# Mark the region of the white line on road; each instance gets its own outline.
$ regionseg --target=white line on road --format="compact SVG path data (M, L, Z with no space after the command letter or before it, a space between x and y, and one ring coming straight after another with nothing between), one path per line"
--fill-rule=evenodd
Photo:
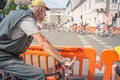
M102 47L109 48L113 48L113 47L109 45L105 45Z
M105 42L100 42L100 44L108 44Z
M83 42L81 43L83 44L91 44L87 41Z
M92 45L84 45L84 47L92 47Z

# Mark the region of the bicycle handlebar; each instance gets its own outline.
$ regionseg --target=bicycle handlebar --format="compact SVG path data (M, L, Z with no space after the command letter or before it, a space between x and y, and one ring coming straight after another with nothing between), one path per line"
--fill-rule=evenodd
M57 72L49 75L50 76L56 75L56 80L86 80L84 78L74 77L70 77L71 71L72 68L75 61L76 61L76 57L74 57L72 61L71 61L69 66L65 66L66 68L65 69L65 73L63 75L61 72L62 67L60 66L63 65L59 63L59 62L55 65L57 70L55 71Z
M61 65L58 61L58 64L55 65L57 70L56 72L58 75L59 76L57 80L60 80L58 79L62 80L60 78L69 79L70 78L70 74L71 72L72 66L76 59L76 57L74 57L70 64L69 63L69 67L68 65L66 66L65 67L65 74L63 74L65 75L61 74L61 68L62 70Z
M66 66L65 73L65 78L70 78L70 75L72 66L76 59L76 57L74 57L69 66Z

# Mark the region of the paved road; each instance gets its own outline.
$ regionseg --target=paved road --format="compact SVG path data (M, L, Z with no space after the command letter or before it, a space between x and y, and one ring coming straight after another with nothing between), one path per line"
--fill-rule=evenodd
M95 49L97 53L97 61L99 61L101 52L103 49L109 48L113 48L115 46L120 45L120 36L108 37L98 37L94 35L81 35L76 33L66 32L50 31L44 30L39 31L45 36L46 36L49 41L54 45L61 46L74 46L87 47L91 47ZM85 64L83 65L84 69L83 74L86 75L87 75L87 66L85 65L88 65L88 62L89 61L85 60L84 61ZM97 77L98 76L102 76L101 72L102 73L104 72L104 68L100 71L96 69L95 73L97 73ZM99 77L99 79L96 77L97 79L94 80L98 80L102 80L101 77ZM36 44L36 43L34 40L32 44ZM75 73L77 73L77 69L76 68ZM77 67L77 62L76 65ZM100 73L101 75L99 75Z
M120 36L108 37L98 37L94 35L81 35L76 33L66 32L49 31L45 30L41 30L41 33L48 38L48 39L53 45L62 46L74 46L87 47L91 47L95 49L97 53L98 56L100 56L100 52L104 49L109 48L113 48L115 46L120 45ZM32 43L35 44L36 44L36 42Z

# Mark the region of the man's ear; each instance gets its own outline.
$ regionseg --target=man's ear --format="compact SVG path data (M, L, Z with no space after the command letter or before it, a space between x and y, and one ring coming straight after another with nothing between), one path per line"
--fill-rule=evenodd
M39 11L42 11L42 7L39 7Z
M40 14L42 13L42 9L41 6L38 10Z

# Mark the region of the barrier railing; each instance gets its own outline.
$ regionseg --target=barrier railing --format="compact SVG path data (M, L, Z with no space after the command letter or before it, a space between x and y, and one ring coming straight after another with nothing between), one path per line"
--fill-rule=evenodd
M120 34L120 28L115 28L114 30L114 34Z
M88 67L87 80L94 80L95 74L95 69L97 69L101 70L104 64L105 70L104 68L103 79L101 80L110 80L112 71L112 66L114 62L118 62L119 60L118 54L116 53L111 49L106 49L101 52L101 55L100 60L97 64L96 59L96 52L93 48L81 47L64 47L66 46L60 48L64 48L58 53L60 54L64 57L68 58L72 60L74 57L75 56L77 61L79 62L79 67L78 74L79 72L78 76L81 77L83 77L83 71L82 73L83 67L83 61L84 59L88 59ZM42 64L41 65L40 57L43 56L44 58L44 63L46 73L50 72L49 71L48 66L49 66L48 62L49 63L48 59L50 56L38 46L30 46L26 52L20 55L22 56L25 63L26 63L27 58L29 58L29 63L32 67L34 63L34 62L34 60L33 56L36 56L36 61L35 63L37 63L36 66L38 67L42 67L40 66L44 64ZM52 62L53 72L57 71L56 70L54 65L56 64L56 61L53 57ZM47 80L56 80L56 76L51 76L53 77L48 77ZM74 76L74 70L73 68L71 76ZM120 77L118 77L118 80L120 80ZM27 55L28 57L25 56ZM63 72L64 74L64 71Z
M69 58L72 60L74 57L74 56L76 57L76 61L80 62L79 63L78 75L79 77L83 77L83 61L84 59L88 59L88 67L87 80L94 80L95 74L95 69L97 69L101 70L103 68L103 64L105 67L103 75L103 80L110 80L111 75L112 71L112 66L114 62L118 62L119 60L118 54L113 51L113 49L104 49L101 53L100 60L97 64L96 61L96 52L93 48L81 47L64 47L66 46L62 47L61 46L62 50L58 53L60 54L64 57ZM37 67L41 67L40 55L41 56L45 57L44 58L44 62L46 73L48 73L49 72L48 65L49 67L48 63L49 63L48 59L50 56L38 46L30 46L26 52L20 55L24 58L23 59L25 63L26 61L27 60L25 56L28 55L29 57L29 63L32 67L34 62L32 61L34 60L33 56L36 56L36 59ZM56 70L55 66L54 65L56 64L56 60L53 58L52 62L53 72L57 71ZM56 80L56 76L53 76L51 77L46 78L49 80ZM73 68L71 76L74 76L74 70ZM118 77L118 80L120 80L120 77ZM63 72L64 74L64 71Z
M68 58L72 60L74 57L75 56L76 56L76 60L79 61L79 66L80 64L79 69L79 77L82 77L82 70L83 66L82 68L83 63L83 59L87 59L89 60L88 71L87 80L94 80L95 69L96 59L96 51L94 49L90 48L86 48L70 47L62 47L63 49L58 53L60 54L64 57ZM49 67L48 62L49 55L41 49L40 50L39 46L31 46L25 53L21 55L23 58L24 62L26 62L27 58L25 57L26 55L29 56L29 63L32 67L33 65L33 56L36 56L36 59L37 67L41 67L40 58L40 56L43 56L44 58L44 62L46 73L48 73L48 65ZM53 72L57 71L56 70L54 65L56 64L56 60L54 58L53 60ZM48 80L56 80L56 76L51 76L53 77L49 77ZM75 75L72 73L71 76ZM74 70L71 71L73 72Z
M94 33L96 31L96 27L94 26L87 26L86 29L88 33Z
M113 49L105 49L101 52L101 57L100 58L99 64L100 66L99 67L100 70L103 66L102 66L104 64L105 65L105 69L104 70L103 80L110 80L111 79L111 74L112 74L112 66L114 62L118 62L119 61L119 58L117 53L115 53ZM120 78L118 77L118 80L120 80ZM100 64L101 64L101 65Z

